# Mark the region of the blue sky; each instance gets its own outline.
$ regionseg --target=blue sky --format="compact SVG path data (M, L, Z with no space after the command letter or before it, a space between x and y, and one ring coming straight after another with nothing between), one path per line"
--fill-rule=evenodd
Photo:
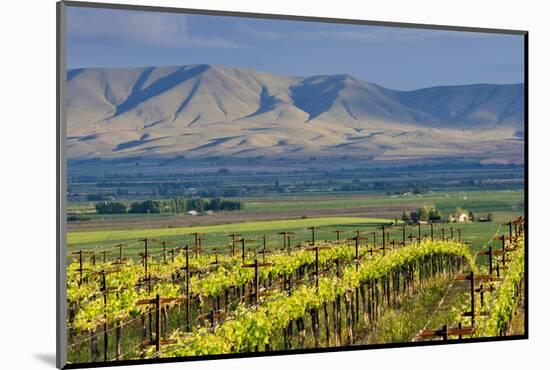
M523 83L523 36L356 25L337 24L166 13L68 7L68 36L67 59L69 68L105 67L166 66L204 63L253 68L273 73L301 76L321 74L348 74L389 88L408 90L430 86L481 83Z

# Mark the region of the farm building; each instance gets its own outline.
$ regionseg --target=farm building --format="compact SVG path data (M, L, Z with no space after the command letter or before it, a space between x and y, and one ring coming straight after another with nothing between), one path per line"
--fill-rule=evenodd
M458 214L456 218L456 222L465 222L469 221L469 218L468 213L463 212L459 214Z
M461 213L454 214L450 214L448 217L448 222L458 222L462 223L470 221L469 220L469 214L465 212L459 212Z

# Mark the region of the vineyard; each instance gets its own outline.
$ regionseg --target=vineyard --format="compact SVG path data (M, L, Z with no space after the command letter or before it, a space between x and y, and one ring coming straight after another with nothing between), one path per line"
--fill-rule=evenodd
M138 258L124 257L125 244L118 244L107 250L97 251L81 250L74 253L67 274L67 311L68 361L74 363L288 350L384 343L380 332L388 329L386 322L402 326L392 337L392 342L401 342L505 336L511 334L510 320L519 315L524 297L524 220L520 218L509 222L505 233L496 235L474 254L460 231L441 227L439 236L434 233L434 225L383 225L371 230L365 228L353 231L334 230L336 240L316 240L317 227L310 226L311 241L292 245L292 232L282 231L273 236L283 240L279 247L267 247L265 235L259 246L250 247L251 240L236 233L229 235L229 245L202 247L203 233L189 235L190 243L182 247L171 246L167 241L149 238L140 239L143 249ZM400 312L437 290L434 305L413 320ZM390 228L401 230L401 238L390 238ZM162 246L152 253L151 245Z

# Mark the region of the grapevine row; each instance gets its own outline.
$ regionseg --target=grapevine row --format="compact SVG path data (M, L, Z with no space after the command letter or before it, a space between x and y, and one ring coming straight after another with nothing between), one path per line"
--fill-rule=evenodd
M516 243L517 249L511 253L511 262L508 266L508 270L502 282L498 288L493 302L491 311L486 323L484 334L486 336L499 336L504 334L512 318L515 310L521 299L520 293L525 274L524 245L524 239L520 238Z
M419 245L412 245L391 252L384 256L377 256L363 263L343 269L341 277L323 277L318 279L318 286L304 285L300 286L289 295L283 291L278 292L276 299L269 299L252 311L240 306L236 311L235 317L217 326L213 330L203 328L191 333L175 333L172 337L177 339L178 344L162 351L161 355L167 357L256 351L260 348L270 348L283 331L287 348L293 322L299 331L302 345L304 336L304 319L309 313L311 317L315 345L319 346L319 310L327 311L326 307L331 304L337 307L333 314L340 315L338 307L343 299L345 307L346 341L348 345L353 339L353 328L359 311L352 311L360 298L365 323L375 320L382 304L390 305L397 300L401 294L411 292L416 284L422 284L428 279L439 274L452 273L465 265L472 269L474 265L467 247L462 244L450 242L424 242ZM335 338L336 343L341 342L341 328L337 328ZM341 321L336 317L335 323ZM352 303L355 294L355 304ZM325 319L325 326L329 322Z
M150 281L143 280L144 270L142 264L137 264L130 260L123 264L117 265L116 271L106 276L106 286L115 288L108 295L117 299L104 308L100 271L114 269L112 264L100 264L93 266L90 262L83 265L87 271L81 284L77 277L78 263L71 264L70 268L72 279L68 280L67 299L70 310L69 321L72 329L76 331L91 331L106 321L110 323L119 322L142 313L145 308L136 307L134 302L140 299L151 299L157 294L166 297L182 297L184 292L182 285L185 262L185 256L179 255L174 258L174 263L161 263L149 264ZM195 273L190 279L190 296L201 298L201 303L208 297L215 298L232 287L241 287L251 282L254 277L254 270L243 268L241 259L225 257L223 265L218 265L216 270L203 275L201 271L212 264L211 257L207 259L202 256L200 260L189 260L190 269ZM299 270L312 265L315 261L315 255L303 249L289 253L277 253L269 257L270 265L260 271L262 280L279 278L284 275L289 275ZM356 252L349 245L336 245L319 251L319 265L322 269L329 267L331 261L338 259L343 262L353 261ZM358 253L361 258L369 252L362 247Z

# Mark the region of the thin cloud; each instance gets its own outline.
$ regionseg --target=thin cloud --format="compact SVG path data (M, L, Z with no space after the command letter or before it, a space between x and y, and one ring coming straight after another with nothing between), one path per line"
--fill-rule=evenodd
M375 27L371 26L363 30L358 29L354 30L337 31L333 32L327 31L320 32L318 36L324 38L328 37L336 39L355 41L368 41L372 42L387 41L410 41L445 38L476 38L487 37L487 34L455 31L433 30L403 28L385 27ZM314 36L312 32L309 32L310 36Z
M157 47L184 48L237 48L243 46L235 42L219 37L205 37L191 34L186 15L121 11L89 10L83 11L78 9L68 13L68 38L72 41L89 41L129 43L135 45L143 45Z
M453 31L435 30L375 26L355 26L352 28L347 25L330 25L328 28L308 31L274 31L255 28L247 24L242 24L237 27L239 31L244 32L249 36L259 40L310 39L328 39L357 42L369 42L406 41L411 41L446 38L471 38L498 37L498 35L493 35L480 33Z
M244 33L253 38L263 40L277 40L282 39L289 36L290 32L285 33L276 31L262 30L255 28L250 25L245 23L241 23L236 26L236 30Z

